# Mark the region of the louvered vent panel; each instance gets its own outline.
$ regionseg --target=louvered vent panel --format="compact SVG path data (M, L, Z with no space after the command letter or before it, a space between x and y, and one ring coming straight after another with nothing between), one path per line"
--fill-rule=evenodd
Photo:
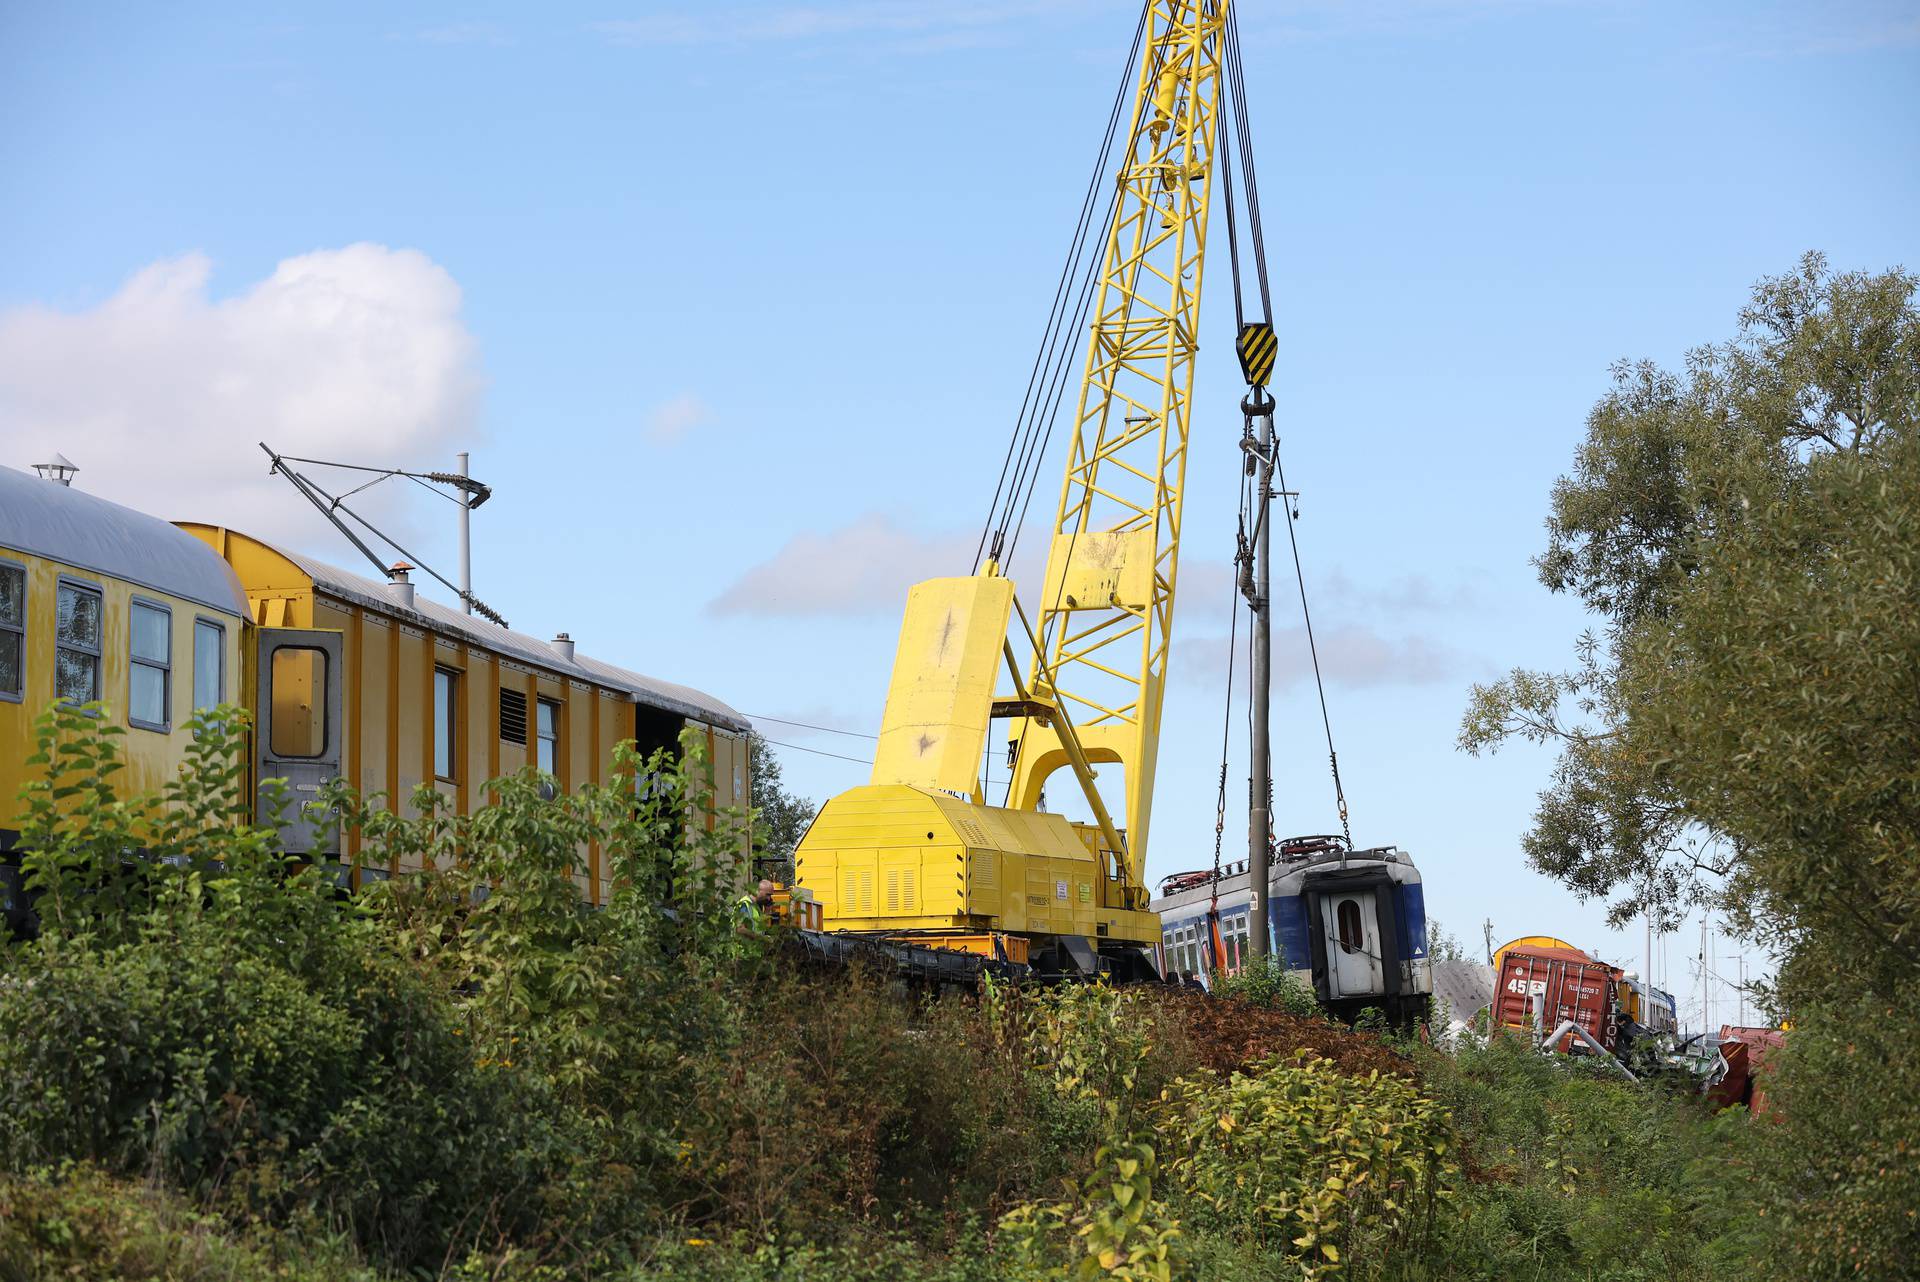
M499 736L501 740L524 746L527 742L528 717L527 699L524 693L503 688L499 692Z
M900 906L902 911L911 913L917 909L917 905L915 897L915 873L913 869L909 868L901 870L901 901Z
M901 907L901 869L889 869L886 874L886 896L885 903L888 913L897 913Z
M860 902L862 910L867 913L872 914L874 907L874 873L870 870L862 870L860 874Z
M843 890L841 911L849 914L856 913L858 909L857 888L858 884L855 870L848 869L843 872Z

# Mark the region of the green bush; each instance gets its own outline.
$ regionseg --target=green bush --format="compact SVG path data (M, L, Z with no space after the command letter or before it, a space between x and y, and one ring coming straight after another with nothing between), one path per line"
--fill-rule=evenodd
M1224 1079L1195 1070L1196 1047L1139 992L1087 984L928 1000L881 974L797 973L733 904L732 833L688 822L706 803L697 767L618 753L614 783L548 799L531 773L492 783L488 808L456 817L427 789L404 817L339 790L322 798L368 863L430 866L347 901L324 878L273 853L274 829L252 823L235 708L201 724L189 769L159 797L119 798L112 728L69 709L44 720L27 867L45 929L0 954L0 1166L0 1277L372 1277L365 1266L474 1282L549 1282L581 1276L711 1279L1157 1279L1665 1276L1758 1258L1769 1222L1799 1235L1810 1275L1897 1270L1911 1240L1911 1107L1875 1096L1876 1066L1898 1075L1911 1062L1910 1016L1832 1002L1820 1041L1786 1057L1779 1090L1789 1120L1762 1127L1499 1040L1458 1057L1419 1051L1420 1081L1343 1075L1326 1061L1271 1061ZM1277 967L1222 983L1233 999L1308 1014L1311 999ZM615 887L598 910L579 899L584 850L598 849ZM658 778L643 798L625 780L641 770Z
M906 1233L865 1233L843 1243L811 1244L788 1242L724 1242L695 1236L663 1242L653 1249L645 1261L618 1275L619 1282L1012 1282L1019 1267L981 1234L976 1224L962 1224L956 1243L935 1253Z
M1463 1142L1459 1158L1466 1177L1426 1256L1397 1265L1390 1276L1419 1277L1666 1279L1746 1262L1734 1236L1756 1214L1745 1162L1752 1135L1742 1113L1714 1120L1689 1086L1682 1095L1629 1083L1612 1071L1531 1050L1515 1037L1495 1036L1484 1047L1464 1046L1456 1057L1429 1051L1420 1060L1424 1089L1450 1117Z
M1742 1159L1744 1181L1762 1219L1732 1225L1762 1250L1790 1244L1794 1276L1819 1279L1912 1276L1920 1272L1920 1099L1912 1085L1920 1080L1920 998L1909 985L1889 999L1855 989L1846 970L1832 960L1809 957L1787 971L1787 980L1803 995L1784 1049L1774 1054L1761 1078L1770 1111L1752 1120L1750 1154ZM1817 960L1827 964L1810 975Z
M1371 1074L1363 1079L1338 1072L1330 1062L1303 1054L1290 1060L1271 1060L1222 1081L1211 1076L1175 1083L1164 1094L1155 1115L1173 1200L1196 1228L1245 1237L1278 1254L1293 1257L1304 1276L1334 1274L1363 1256L1422 1249L1431 1236L1438 1207L1455 1183L1455 1138L1442 1108L1402 1079Z
M120 1175L153 1176L238 1216L335 1224L381 1260L434 1268L474 1247L521 1242L548 1259L579 1260L670 1219L680 1197L680 1130L709 1061L739 1035L725 981L761 951L728 902L725 824L713 835L687 821L706 801L694 769L621 751L618 769L658 776L645 798L622 782L547 801L531 773L493 785L495 804L469 817L442 814L430 789L413 798L418 818L402 818L335 789L321 803L358 834L369 862L426 855L438 868L347 903L326 879L275 854L275 828L254 824L244 779L244 714L227 707L197 721L189 765L161 796L119 798L115 728L81 710L56 707L41 720L38 779L28 786L25 870L43 923L39 939L7 947L0 974L0 1158L13 1170L79 1157ZM589 843L598 845L617 882L612 902L596 913L581 905L575 880Z
M0 1279L62 1278L77 1282L247 1282L273 1276L297 1277L312 1282L377 1282L376 1275L357 1261L347 1245L330 1237L239 1233L218 1217L195 1211L161 1188L112 1179L97 1168L84 1166L20 1177L0 1176Z
M1212 992L1215 996L1244 1003L1265 1009L1274 1009L1305 1018L1324 1018L1323 1013L1311 986L1302 982L1287 969L1282 959L1267 955L1258 962L1249 961L1237 974L1214 972Z
M61 786L32 793L31 852L24 861L43 919L40 939L7 949L0 988L0 1156L12 1170L81 1158L123 1175L150 1175L243 1212L283 1216L305 1206L396 1260L438 1254L450 1234L529 1224L515 1191L538 1179L513 1086L475 1064L446 996L392 948L376 922L338 899L316 871L295 869L271 850L272 831L248 823L239 789L244 716L230 707L200 722L189 767L161 798L112 799L103 784L117 763L110 729L69 708L42 719L40 754ZM127 858L136 841L147 857Z
M681 1127L682 1165L699 1223L747 1227L756 1233L806 1234L818 1242L955 1205L990 1214L1017 1190L1072 1170L1066 1157L1047 1143L1049 1096L1012 1047L995 1038L978 1003L956 997L934 1002L899 993L885 976L858 970L818 977L769 972L740 997L740 1041L725 1054L710 1058Z

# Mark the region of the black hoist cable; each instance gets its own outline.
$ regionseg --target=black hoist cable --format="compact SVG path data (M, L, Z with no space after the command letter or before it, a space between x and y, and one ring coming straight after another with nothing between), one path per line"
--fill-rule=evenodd
M1224 93L1232 145L1218 149L1226 201L1229 253L1237 333L1244 337L1249 327L1239 251L1239 224L1233 172L1234 152L1238 152L1249 242L1260 307L1258 324L1272 330L1272 305L1250 122L1246 104L1245 78L1236 6L1228 6L1224 25ZM1287 530L1329 757L1330 773L1343 834L1351 848L1350 816L1340 772L1296 531L1297 508L1288 504ZM1243 348L1241 361L1251 383L1251 394L1244 404L1243 447L1247 450L1243 470L1241 511L1235 556L1236 574L1245 575L1252 555L1246 524L1267 519L1268 503L1261 503L1256 512L1249 500L1246 477L1259 470L1251 451L1253 407L1267 397ZM1223 826L1228 743L1223 733L1214 874L1216 898L1219 875L1219 830ZM1269 462L1281 497L1289 496L1276 433ZM1254 799L1272 813L1271 779L1264 781L1264 797ZM1233 700L1231 648L1227 700L1229 722ZM1248 694L1249 733L1251 729L1251 687Z
M1112 190L1100 224L1104 236L1087 256L1074 321L1064 331L1053 382L1037 417L1025 468L1016 468L1016 479L993 541L1004 549L1003 564L1010 561L1019 541L1062 404L1077 367L1067 359L1079 354L1079 337L1087 331L1087 320L1099 280L1099 267L1106 254L1126 177L1125 172L1115 172ZM1141 56L1141 43L1150 33L1150 20L1155 0L1144 0L1128 69L1116 97L1116 112L1109 121L1109 141L1117 137L1118 110L1133 79L1132 65ZM1155 83L1166 57L1167 43L1156 38L1141 76L1142 83ZM1136 117L1125 140L1125 155L1133 156L1146 117ZM1131 297L1122 304L1122 320L1131 315Z
M1070 366L1076 335L1084 322L1099 252L1087 253L1102 178L1110 171L1110 160L1152 10L1151 0L1143 3L1126 64L1113 101L1040 342L977 548L973 568L976 573L983 558L990 557L1002 563L1010 553L1004 544L1016 507L1024 514L1023 491L1029 496L1059 400L1058 388ZM1117 182L1099 227L1110 227L1119 189Z

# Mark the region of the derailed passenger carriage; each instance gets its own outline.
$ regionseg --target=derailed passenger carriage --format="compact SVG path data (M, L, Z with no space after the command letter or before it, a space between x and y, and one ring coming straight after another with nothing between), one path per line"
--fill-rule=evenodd
M1424 1019L1432 992L1423 887L1419 873L1408 853L1390 846L1352 852L1338 837L1312 837L1279 843L1270 878L1268 935L1270 955L1334 1014L1349 1021L1369 1007L1380 1008L1394 1025ZM1162 893L1151 906L1161 919L1163 968L1171 974L1205 976L1217 971L1237 975L1246 965L1250 952L1252 889L1244 862L1223 868L1217 882L1209 870L1177 874L1162 881Z

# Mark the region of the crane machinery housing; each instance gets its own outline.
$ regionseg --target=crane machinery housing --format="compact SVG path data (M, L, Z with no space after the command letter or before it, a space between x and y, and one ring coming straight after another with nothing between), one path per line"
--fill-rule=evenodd
M975 573L920 582L908 596L870 782L827 800L795 853L795 882L822 902L830 930L1030 965L1040 973L1153 977L1161 923L1150 909L1145 867L1162 704L1176 594L1208 217L1229 67L1229 0L1146 0L1108 136L1120 141L1103 224L1091 186L1081 225L1102 232L1080 307L1055 302L1068 342L1078 315L1089 316L1083 371L1043 576L1031 614L1004 572L1026 503L1008 500ZM1012 779L1001 804L990 804L981 767L993 722L1005 722ZM1273 330L1264 323L1242 327L1237 350L1256 392L1273 366ZM1079 823L1043 809L1043 791L1058 771L1069 771L1093 819ZM1047 442L1029 434L1012 475L1032 477Z

